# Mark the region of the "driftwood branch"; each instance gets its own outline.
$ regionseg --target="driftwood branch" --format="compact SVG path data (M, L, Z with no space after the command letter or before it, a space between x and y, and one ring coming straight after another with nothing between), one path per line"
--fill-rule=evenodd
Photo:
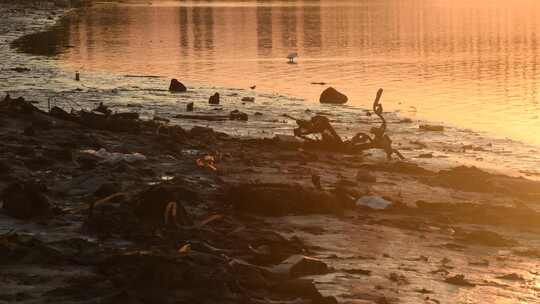
M352 139L345 141L338 135L327 117L321 115L317 115L308 120L297 119L288 115L283 115L296 121L298 128L294 128L294 135L305 140L306 144L320 148L345 152L360 152L371 149L380 149L384 150L389 161L395 153L401 160L405 157L397 150L392 147L392 141L386 133L387 127L387 122L383 115L383 107L380 101L382 96L383 90L379 89L373 104L373 111L381 120L381 126L371 128L370 134L361 132L356 134ZM316 135L316 138L311 137Z

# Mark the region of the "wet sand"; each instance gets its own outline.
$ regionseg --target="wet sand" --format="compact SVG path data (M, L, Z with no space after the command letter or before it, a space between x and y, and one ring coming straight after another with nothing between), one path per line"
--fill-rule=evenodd
M223 303L401 303L495 303L538 302L540 281L538 232L540 184L529 180L493 174L469 167L450 168L420 167L417 159L409 158L406 162L388 161L378 153L355 155L306 149L301 143L272 139L246 139L199 127L188 130L194 124L177 122L181 127L149 119L83 118L60 112L46 113L25 102L1 102L0 110L1 140L4 147L0 153L0 185L5 206L0 218L0 251L1 283L0 301L34 303L43 302L168 303L172 302ZM6 198L21 203L29 201L24 197L7 195L9 187L21 187L44 196L51 205L44 213L29 217L5 209ZM294 274L281 261L298 254L317 258L328 267L312 262ZM356 199L368 196L379 197L392 204L379 211L356 205ZM107 153L95 155L100 150L129 156L128 160L106 159ZM311 179L314 174L320 175L322 190L315 189ZM307 275L314 283L296 279Z

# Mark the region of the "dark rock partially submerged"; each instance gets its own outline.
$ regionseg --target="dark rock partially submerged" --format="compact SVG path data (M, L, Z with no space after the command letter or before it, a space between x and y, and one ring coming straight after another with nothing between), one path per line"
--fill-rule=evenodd
M170 83L169 90L171 92L186 92L187 90L187 89L184 84L183 84L179 81L176 79L172 79Z
M332 87L330 87L325 90L322 93L320 97L320 103L335 104L343 104L347 103L348 99L348 97L335 89Z
M216 92L214 95L210 96L209 100L209 104L217 105L220 104L220 94Z

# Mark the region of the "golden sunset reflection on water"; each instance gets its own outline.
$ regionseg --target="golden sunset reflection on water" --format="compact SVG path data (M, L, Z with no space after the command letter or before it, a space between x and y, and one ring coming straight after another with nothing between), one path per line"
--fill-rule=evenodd
M387 110L399 110L405 116L430 120L486 132L501 138L506 137L540 145L540 108L538 100L540 64L538 43L540 2L531 0L505 1L445 1L441 0L383 1L322 1L174 1L130 2L97 6L73 20L69 27L69 44L75 46L61 56L64 65L71 68L126 74L160 75L179 78L191 83L243 88L256 84L257 90L303 97L309 102L316 102L322 89L311 82L326 82L348 95L352 105L369 107L374 92L380 87L385 88L385 105ZM296 65L287 65L285 57L289 52L298 52L300 56Z

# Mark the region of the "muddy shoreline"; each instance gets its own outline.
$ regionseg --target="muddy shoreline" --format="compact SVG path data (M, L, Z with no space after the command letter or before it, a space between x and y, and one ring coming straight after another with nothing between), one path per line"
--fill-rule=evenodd
M185 128L157 120L141 119L136 115L70 114L57 107L46 113L25 100L7 99L0 103L0 188L3 204L0 220L0 286L0 302L53 303L336 303L453 303L468 299L475 302L519 299L531 303L538 300L540 282L538 264L540 244L535 236L540 232L540 183L528 180L492 174L470 167L460 167L437 171L426 169L411 161L388 161L384 158L307 149L301 142L279 139L242 139L203 127ZM360 198L387 202L386 207L376 210L358 202ZM321 189L315 189L313 175L320 176Z
M45 299L59 303L72 301L158 303L193 301L204 303L222 302L273 303L280 301L322 303L349 302L347 295L328 291L325 297L316 289L318 276L331 274L375 276L374 270L361 272L355 262L345 269L333 268L332 261L357 258L337 255L326 248L331 242L312 243L312 237L324 237L330 227L315 223L302 228L302 222L314 215L357 227L371 226L365 238L380 234L387 227L401 231L418 231L431 246L443 246L461 258L486 259L504 248L510 250L508 254L534 264L540 247L533 237L540 229L539 222L537 182L486 173L475 168L461 167L438 172L426 170L410 162L365 160L362 156L305 149L302 144L278 139L243 140L202 127L187 130L156 121L146 121L127 116L73 115L56 108L47 113L35 108L30 101L9 98L0 103L1 138L5 146L0 156L2 171L0 183L3 203L1 226L3 282L10 292L0 295L7 301L17 300L29 302ZM397 302L394 290L379 287L356 296L362 300ZM358 198L379 197L390 204L378 211L357 203ZM424 252L420 257L391 256L401 262L425 264L431 251ZM524 281L534 282L534 272L525 275L506 261L508 270ZM380 257L368 255L369 259L362 258L362 267L376 266ZM456 272L448 271L431 279L451 282ZM295 264L287 261L301 256L316 256L316 260ZM391 272L386 279L410 281L405 274ZM313 174L320 176L322 189L316 189L312 183ZM466 288L478 288L479 282L464 279L464 283ZM468 249L485 248L481 256ZM381 244L393 241L379 235ZM200 286L215 286L211 293ZM433 291L433 297L448 297ZM47 280L54 269L55 280ZM530 292L539 292L531 286Z

